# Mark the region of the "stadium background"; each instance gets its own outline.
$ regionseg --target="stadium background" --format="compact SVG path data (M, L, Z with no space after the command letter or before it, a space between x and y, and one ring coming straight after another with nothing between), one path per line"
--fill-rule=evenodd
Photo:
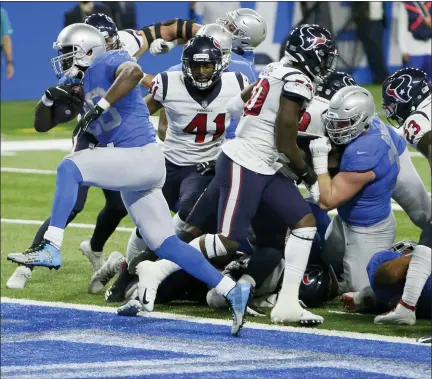
M15 100L38 99L47 86L55 82L56 78L51 66L50 60L55 54L52 45L63 26L63 14L75 6L78 2L2 2L2 6L8 13L14 30L12 35L14 55L15 75L10 81L3 80L1 88L2 101ZM266 40L257 49L258 61L272 61L279 60L279 50L290 29L302 19L299 2L241 2L241 6L256 9L267 22L268 31ZM352 72L359 84L368 84L372 80L366 59L357 41L353 22L349 22L351 13L351 2L329 2L331 20L333 28L333 35L337 37L337 43L340 54L347 62L353 63ZM160 21L176 18L188 18L188 2L164 2L146 1L136 3L137 24L138 28ZM401 66L401 55L395 39L395 22L393 22L393 2L384 3L387 26L384 35L384 54L390 72ZM143 56L139 62L146 73L155 74L179 62L182 48L178 47L168 54L157 56ZM348 70L343 65L338 68Z

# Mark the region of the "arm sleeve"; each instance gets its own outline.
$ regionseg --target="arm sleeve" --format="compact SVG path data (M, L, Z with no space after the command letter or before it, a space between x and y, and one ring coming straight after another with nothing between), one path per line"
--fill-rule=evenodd
M126 51L122 50L118 50L107 59L106 66L106 73L108 77L113 78L115 77L115 73L118 67L123 63L128 62L132 62L136 63L136 60L129 55Z
M2 8L1 9L1 36L10 35L13 33L13 32L8 15L6 11Z

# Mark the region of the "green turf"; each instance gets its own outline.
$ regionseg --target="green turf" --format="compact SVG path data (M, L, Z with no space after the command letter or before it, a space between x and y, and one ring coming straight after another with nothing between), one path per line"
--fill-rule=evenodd
M29 284L23 291L9 290L4 285L16 266L5 259L8 252L21 251L29 246L38 227L34 225L14 225L2 223L1 234L1 286L2 296L40 300L104 305L103 294L91 295L87 293L88 281L91 275L91 266L78 249L79 243L90 236L92 230L86 229L68 228L65 234L65 241L62 249L64 264L58 272L37 267ZM1 173L1 218L44 220L50 212L55 182L55 175L40 175L9 173ZM372 315L356 315L333 313L342 311L341 305L336 301L324 308L315 311L325 317L325 323L319 328L415 337L425 334L431 323L420 319L415 327L397 326L374 326ZM70 138L70 131L66 130L41 134L29 131L31 127L34 102L24 102L10 103L1 103L2 133L7 140L46 138ZM2 167L27 168L54 170L58 163L67 152L50 151L48 152L19 152L14 156L2 156ZM207 307L192 305L188 303L179 303L161 306L156 306L156 310L197 316L230 319L229 312L213 310ZM73 223L83 223L94 224L98 213L103 206L104 200L101 189L92 188L89 193L85 211L78 215ZM402 212L395 212L398 225L397 239L418 239L419 231ZM108 242L105 251L106 256L112 251L117 250L124 253L130 232L116 232ZM412 159L430 192L430 179L427 161L421 158ZM131 220L127 217L122 221L121 226L133 227ZM269 318L255 318L253 321L269 323ZM379 93L379 88L375 88L373 93Z

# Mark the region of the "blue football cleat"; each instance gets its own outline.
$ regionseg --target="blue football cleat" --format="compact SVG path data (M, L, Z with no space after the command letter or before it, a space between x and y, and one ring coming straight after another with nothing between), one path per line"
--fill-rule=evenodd
M233 324L231 332L233 336L238 336L242 328L245 321L246 310L249 301L252 297L253 293L253 288L250 284L246 283L239 283L225 296L225 300L226 300L232 313Z
M7 259L13 262L30 267L38 266L47 267L51 269L53 268L57 270L61 267L62 263L62 259L60 254L60 250L51 244L50 241L44 239L41 244L33 248L29 248L23 253L14 253L8 254Z

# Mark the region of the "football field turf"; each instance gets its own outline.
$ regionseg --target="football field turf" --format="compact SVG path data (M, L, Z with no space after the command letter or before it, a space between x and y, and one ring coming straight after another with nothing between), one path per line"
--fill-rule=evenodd
M402 346L389 342L372 343L365 340L352 340L341 333L340 342L335 340L334 331L330 336L320 337L319 331L331 330L404 337L412 340L430 331L430 321L418 320L417 326L377 326L373 324L373 315L346 314L336 300L322 309L313 310L325 318L324 324L317 329L317 335L308 334L313 330L303 328L293 329L260 329L252 323L270 324L269 318L249 318L242 339L231 341L226 323L230 318L229 313L187 303L156 306L155 311L222 320L206 324L188 323L162 314L155 318L141 317L136 319L122 318L109 313L118 305L104 303L103 294L91 295L87 293L88 281L91 275L91 266L78 249L80 242L90 237L98 212L103 208L104 198L101 189L91 188L84 210L66 231L63 249L63 267L58 271L36 268L25 290L8 290L4 285L17 266L6 260L8 252L22 251L29 246L40 223L49 216L55 184L55 170L66 151L44 151L2 151L1 176L1 263L2 325L2 364L6 362L6 377L59 377L59 371L54 366L60 361L67 366L71 377L110 377L106 372L97 370L108 363L112 365L128 356L135 363L145 355L145 360L124 368L130 377L137 377L136 372L146 373L144 377L187 377L211 378L262 377L356 377L384 378L389 377L430 377L430 371L424 371L427 353L430 361L430 347L420 347L408 344ZM69 138L74 124L59 127L48 133L40 134L33 131L32 116L35 102L1 103L1 132L6 141ZM125 254L126 244L133 226L127 216L105 247L105 258L115 249ZM419 231L403 212L396 210L397 239L418 239ZM251 355L253 350L270 354L268 360L255 358L241 365L233 351L236 346L246 350L246 354ZM413 161L429 192L431 191L429 166L424 158L413 155ZM15 356L5 353L10 348L22 348L24 358L28 356L35 369L24 373ZM79 305L67 305L63 308L51 308L48 304L26 303L15 299L24 299L101 306L106 308L81 309ZM313 376L305 362L310 358L320 360L328 369L324 376ZM174 365L160 369L158 361L167 358L184 363L178 371ZM224 368L224 375L216 376L217 365L230 354L233 359ZM143 336L140 345L127 344L121 334L136 337L140 332ZM398 359L401 365L387 372L376 368ZM99 352L85 358L86 349L80 345L80 335L92 352L103 346ZM38 358L32 361L32 346L42 346ZM76 356L64 357L58 352L72 348ZM194 340L194 349L182 349L189 338ZM322 338L322 349L315 346L314 338ZM224 349L216 351L210 347L223 342ZM267 371L276 364L281 366L279 372ZM147 344L149 336L154 339L154 350ZM312 343L315 347L309 349L298 345ZM43 353L56 356L44 361ZM336 364L345 359L353 365ZM399 349L404 349L406 356L401 358ZM365 361L372 361L373 356L376 362L368 366ZM409 365L417 361L417 371ZM91 361L101 365L84 366ZM41 362L51 367L38 366ZM387 353L381 352L389 346ZM196 370L199 365L204 371ZM381 351L377 356L373 351Z

